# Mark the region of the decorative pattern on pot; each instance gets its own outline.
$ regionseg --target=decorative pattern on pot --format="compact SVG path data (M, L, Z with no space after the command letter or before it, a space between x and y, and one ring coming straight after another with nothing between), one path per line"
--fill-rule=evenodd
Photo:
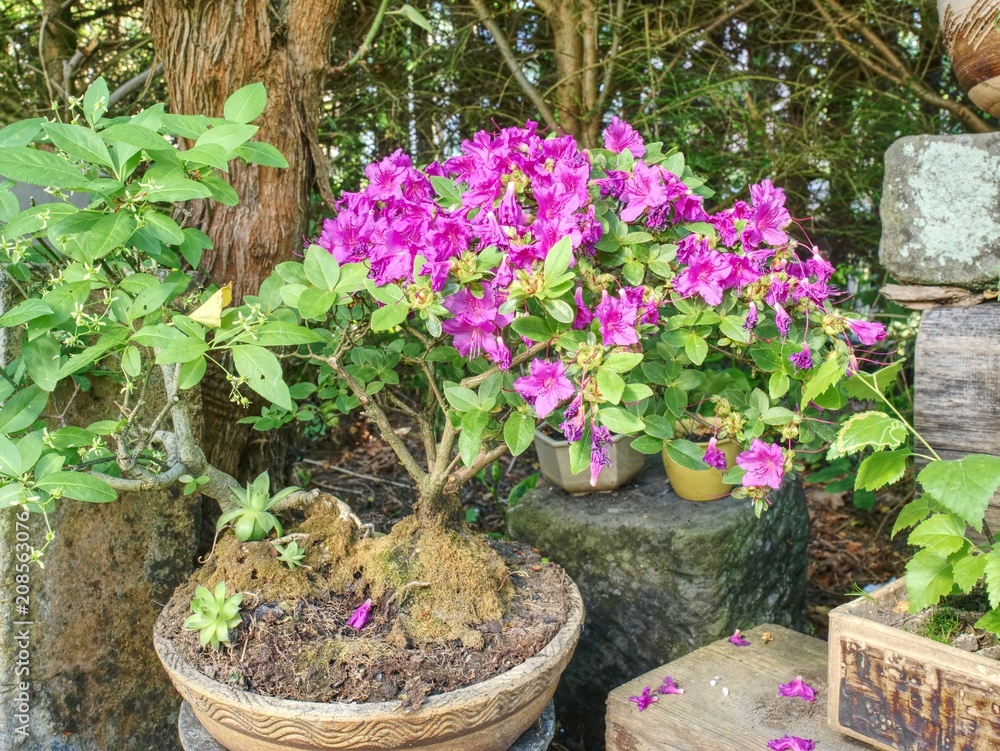
M205 729L229 751L286 751L292 747L304 751L419 749L423 751L504 751L538 718L553 695L560 676L570 660L583 627L584 606L577 587L567 578L568 620L548 644L535 655L512 669L479 684L429 698L418 710L407 714L399 713L399 702L348 704L291 701L253 694L207 678L183 659L162 632L162 615L154 642L159 657L177 690L189 703Z
M1000 116L1000 32L995 24L1000 13L1000 0L938 0L938 7L942 36L960 86L967 92L974 103L994 116Z

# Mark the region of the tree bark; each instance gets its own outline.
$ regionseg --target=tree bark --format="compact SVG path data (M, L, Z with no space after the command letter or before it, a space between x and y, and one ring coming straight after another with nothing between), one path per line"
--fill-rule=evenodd
M595 0L552 0L536 3L548 18L552 31L556 73L554 97L559 125L564 132L574 135L587 147L596 146L596 129L592 121L592 111L598 98L598 24Z
M307 226L310 191L318 176L321 191L326 191L326 164L316 143L322 94L329 65L329 49L340 0L148 0L146 10L158 58L162 61L173 113L221 116L226 98L243 85L262 81L268 92L268 107L255 123L260 126L259 139L273 144L285 155L290 167L283 169L234 164L227 178L241 198L234 208L205 201L193 206L187 223L205 230L215 247L204 255L204 265L216 283L232 282L235 302L254 292L275 265L300 251ZM248 427L235 423L247 413L229 402L229 384L220 376L205 382L205 449L211 463L238 478L246 474L251 433Z

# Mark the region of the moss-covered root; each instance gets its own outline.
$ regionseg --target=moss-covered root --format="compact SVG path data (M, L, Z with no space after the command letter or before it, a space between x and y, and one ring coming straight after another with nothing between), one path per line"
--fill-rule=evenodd
M400 619L407 637L415 643L422 644L460 639L478 625L501 617L513 591L509 581L509 572L502 560L488 545L484 537L469 535L441 526L419 527L416 517L409 517L396 524L388 536L359 542L356 555L357 568L362 574L362 582L376 601L390 598L401 610Z

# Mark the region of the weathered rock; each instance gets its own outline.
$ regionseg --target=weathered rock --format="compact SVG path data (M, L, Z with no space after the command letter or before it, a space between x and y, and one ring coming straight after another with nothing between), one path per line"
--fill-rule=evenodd
M798 478L790 478L780 490L772 493L773 507L757 521L749 502L730 499L708 502L686 502L671 492L658 457L651 457L638 482L608 494L573 497L543 482L508 513L510 536L532 545L565 568L580 588L587 610L586 629L556 694L556 709L565 724L586 728L589 746L603 742L604 700L612 688L739 629L748 629L767 621L799 629L804 626L809 517Z
M900 138L886 151L884 188L880 209L883 231L879 250L881 262L899 282L915 284L952 285L972 289L983 289L996 284L1000 265L1000 133L977 135L935 136L916 136Z

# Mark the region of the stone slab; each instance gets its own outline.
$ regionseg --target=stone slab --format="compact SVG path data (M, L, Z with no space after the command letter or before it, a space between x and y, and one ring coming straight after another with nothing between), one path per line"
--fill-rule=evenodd
M183 701L178 717L178 733L183 751L227 751L204 728L197 719L188 702ZM555 730L555 716L553 704L550 701L536 723L518 738L508 751L547 751Z
M746 632L749 647L737 647L722 639L638 677L612 691L607 702L607 751L733 751L737 749L767 749L768 741L787 735L810 739L823 751L854 751L871 747L836 732L827 725L827 643L771 623ZM666 675L673 678L684 694L662 696L642 713L627 697L641 694L646 685L656 689ZM799 675L818 693L814 703L798 698L783 698L778 695L778 685L792 680ZM765 643L761 635L768 632L774 639Z
M604 737L604 703L612 687L733 632L767 621L801 629L805 623L808 512L799 479L790 477L781 490L772 493L773 507L758 521L749 502L729 498L705 503L682 500L671 491L659 457L649 457L643 473L636 482L611 493L574 497L543 481L507 514L510 536L533 546L566 569L580 588L587 610L587 622L580 643L555 695L561 723L570 728L584 728L588 747L599 747Z
M1000 268L1000 133L946 136L912 136L899 139L886 151L884 184L880 212L883 229L879 252L881 262L897 281L910 284L951 285L972 289L983 289L996 285Z

